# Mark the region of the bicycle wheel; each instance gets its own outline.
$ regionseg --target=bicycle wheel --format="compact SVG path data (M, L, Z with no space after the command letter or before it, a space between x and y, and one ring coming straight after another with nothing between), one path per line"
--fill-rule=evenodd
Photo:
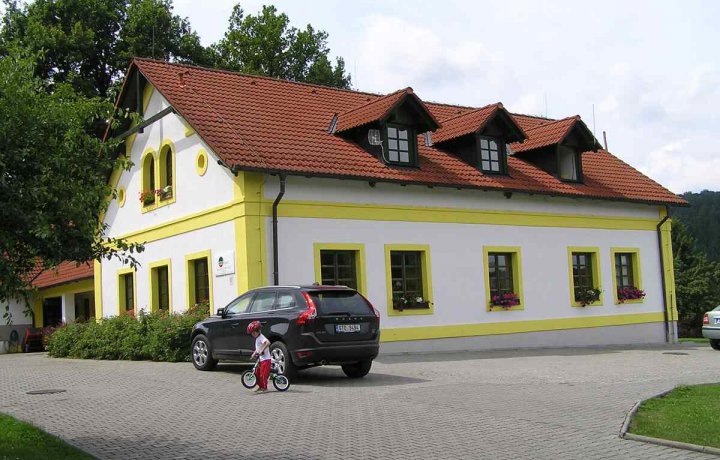
M257 385L257 379L253 371L251 370L247 370L249 371L246 371L242 374L241 381L244 387L251 389Z
M273 380L273 386L279 391L285 391L290 387L290 383L288 378L284 375L280 374L276 376L275 376Z

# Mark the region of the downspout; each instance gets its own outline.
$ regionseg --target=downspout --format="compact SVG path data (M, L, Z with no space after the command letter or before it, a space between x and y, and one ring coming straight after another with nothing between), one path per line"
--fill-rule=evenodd
M663 308L665 332L666 343L671 343L670 328L668 313L668 303L666 287L665 264L662 244L661 229L662 225L670 218L669 207L666 205L666 214L661 221L657 224L656 229L658 240L658 245L660 261L662 288Z
M281 200L285 193L286 177L284 174L280 174L280 190L276 198L273 203L272 212L273 242L272 240L273 248L273 282L275 286L279 285L278 251L277 208Z

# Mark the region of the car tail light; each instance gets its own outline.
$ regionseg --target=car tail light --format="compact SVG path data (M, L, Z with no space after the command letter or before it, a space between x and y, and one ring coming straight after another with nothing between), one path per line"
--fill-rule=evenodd
M303 297L306 301L308 308L299 315L296 321L297 324L302 325L313 319L317 317L317 312L315 304L311 296L306 292L302 292Z
M709 325L709 317L707 313L705 313L703 319L703 325Z

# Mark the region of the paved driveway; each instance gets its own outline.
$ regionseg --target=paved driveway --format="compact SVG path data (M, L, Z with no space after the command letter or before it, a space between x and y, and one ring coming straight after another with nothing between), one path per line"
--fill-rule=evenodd
M0 410L38 426L103 459L228 458L283 459L454 459L480 458L503 459L529 458L538 459L662 459L715 458L711 456L619 439L618 434L625 416L635 402L679 384L720 382L720 353L704 345L626 349L581 349L384 356L377 360L370 375L361 380L349 380L336 368L317 368L300 375L287 393L253 394L238 382L243 366L226 365L213 372L198 372L188 363L113 362L52 359L44 355L0 355ZM64 394L27 395L26 391L64 388Z

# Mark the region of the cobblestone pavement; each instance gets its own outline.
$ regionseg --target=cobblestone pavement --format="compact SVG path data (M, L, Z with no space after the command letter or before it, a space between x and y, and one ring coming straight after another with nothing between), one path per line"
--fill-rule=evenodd
M618 434L626 414L637 400L644 399L679 384L720 382L720 353L702 344L635 348L554 349L382 356L374 363L372 373L362 380L346 379L338 367L316 368L301 374L286 393L255 394L240 385L240 374L246 367L234 364L221 365L215 372L197 372L190 363L117 362L52 359L43 354L0 355L0 411L30 422L102 459L216 459L239 458L270 459L583 459L699 459L713 456L619 439ZM28 390L63 389L63 394L27 395Z

